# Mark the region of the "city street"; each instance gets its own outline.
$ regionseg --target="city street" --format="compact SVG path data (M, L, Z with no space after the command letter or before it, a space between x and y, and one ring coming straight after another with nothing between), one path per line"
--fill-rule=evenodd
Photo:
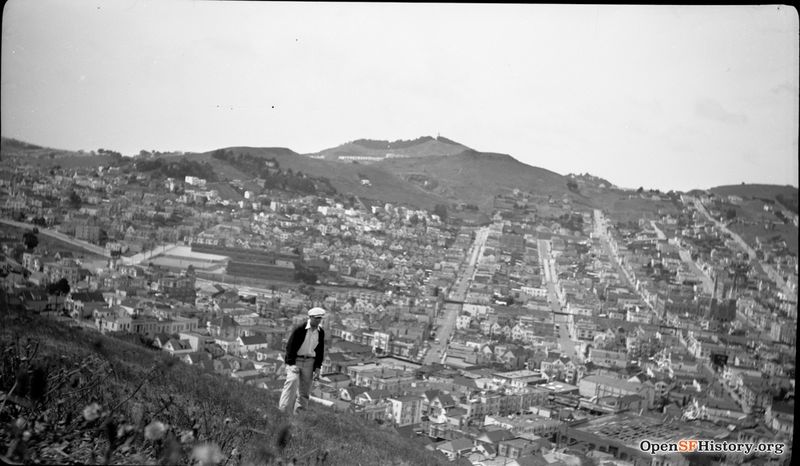
M681 259L691 270L691 271L701 279L705 292L711 294L713 293L713 282L697 265L691 258L691 253L678 244L677 244L679 255ZM659 228L654 220L651 220L650 222L657 235L659 240L669 240L660 228ZM670 240L671 245L675 243Z
M558 341L559 347L564 354L576 361L582 361L583 357L579 352L575 341L573 341L569 334L569 316L561 314L562 310L556 289L556 280L557 276L553 260L550 253L550 241L539 239L537 245L540 262L545 272L544 276L548 292L548 302L553 312L554 328L554 334Z
M446 358L447 345L455 326L456 319L462 308L461 303L465 302L471 282L474 276L477 264L483 251L488 235L489 229L485 227L476 231L476 236L474 241L467 253L467 260L454 282L452 290L448 294L448 299L455 302L445 303L442 313L436 321L433 330L436 334L436 339L432 342L423 359L423 364L443 363Z
M736 243L741 247L743 251L747 253L752 260L756 260L756 251L749 245L736 233L732 231L723 223L711 216L703 204L699 200L695 200L692 204L695 208L712 222L723 232L731 236ZM767 274L771 280L775 281L778 287L782 289L784 293L791 294L791 289L773 266L762 261L759 261L760 266Z

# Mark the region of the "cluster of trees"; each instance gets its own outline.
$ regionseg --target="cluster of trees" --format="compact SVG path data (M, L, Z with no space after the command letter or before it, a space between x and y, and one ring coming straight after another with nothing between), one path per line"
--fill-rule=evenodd
M578 192L578 183L571 179L566 182L566 185L570 192Z
M427 135L413 140L398 140L391 142L383 140L378 140L360 139L353 141L353 143L366 148L379 150L384 149L399 149L411 147L415 145L434 140L435 139Z
M97 154L111 156L117 158L121 158L122 154L118 152L101 148L97 149Z
M28 251L31 251L37 247L39 242L38 237L38 231L37 227L27 231L23 235L23 243Z
M73 190L71 190L68 196L67 201L69 207L75 210L79 210L82 204L82 200L80 196Z
M168 155L172 152L163 152L155 150L149 151L143 149L137 154L141 157L157 156ZM183 154L183 152L178 152L178 156L179 155Z
M650 189L646 192L648 192L652 194L661 194L660 190L658 189ZM644 192L645 191L643 187L640 186L636 191L636 192L640 194Z
M219 149L211 153L212 158L223 161L246 173L258 174L259 176L266 171L265 159L253 156L249 154L236 153L231 150ZM277 168L277 161L272 160Z
M237 153L231 150L218 149L211 154L213 158L223 161L244 172L254 174L265 181L264 188L298 193L310 196L319 192L335 195L336 191L332 186L327 178L314 178L304 175L300 172L294 172L290 169L281 170L278 162L274 158L268 159L245 153ZM270 162L271 167L267 166L267 162Z
M311 195L317 193L318 189L317 185L313 179L307 177L297 176L290 172L284 173L270 174L263 176L265 189L273 189Z
M175 161L165 161L161 159L147 160L141 160L134 162L135 169L140 172L158 171L162 176L182 179L186 176L193 176L205 179L208 181L217 181L217 176L212 166L206 162L199 162L185 158L181 158Z
M564 228L574 231L581 231L583 227L583 219L582 215L578 214L568 213L570 214L564 214L558 217L557 222Z
M796 195L792 197L788 197L781 194L776 195L776 199L782 206L796 214L798 214L798 198Z

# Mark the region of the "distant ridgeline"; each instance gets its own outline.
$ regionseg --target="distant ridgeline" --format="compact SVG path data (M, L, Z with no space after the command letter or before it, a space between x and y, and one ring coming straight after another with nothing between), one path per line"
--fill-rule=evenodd
M324 150L315 154L307 154L311 158L347 162L370 163L379 162L385 160L400 158L440 156L454 155L469 149L465 146L449 139L440 136L434 137L425 136L411 140L398 140L394 141L362 139L349 142L334 148Z
M177 160L165 160L156 158L154 159L136 160L133 162L136 170L140 172L154 172L160 176L181 179L181 180L188 176L199 177L211 182L219 181L212 166L206 162L200 162L185 158L181 158Z
M412 140L397 140L393 142L382 140L359 139L352 142L355 144L366 148L378 150L387 149L401 149L410 147L429 141L433 141L437 139L429 136L425 136ZM441 142L449 142L455 144L454 142L448 140L444 140Z

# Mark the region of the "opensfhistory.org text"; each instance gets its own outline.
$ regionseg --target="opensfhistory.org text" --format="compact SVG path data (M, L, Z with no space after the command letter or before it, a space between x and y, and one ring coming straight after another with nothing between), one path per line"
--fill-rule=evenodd
M665 442L651 441L644 439L639 444L640 449L654 455L669 453L741 453L745 455L749 455L757 453L770 453L777 456L781 455L786 451L786 447L785 443L775 442L754 443L691 439L684 439L676 441Z

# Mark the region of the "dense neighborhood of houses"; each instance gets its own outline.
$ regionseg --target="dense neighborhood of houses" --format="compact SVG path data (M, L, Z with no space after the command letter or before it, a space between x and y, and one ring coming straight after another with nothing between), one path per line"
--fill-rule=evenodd
M658 195L659 200L673 201L676 211L625 222L573 205L568 199L514 191L496 198L490 222L478 225L453 222L425 210L340 196L299 196L265 188L259 181L210 182L194 176L162 179L113 167L40 170L17 165L0 170L0 216L10 224L38 227L39 246L24 247L19 229L5 229L2 238L2 284L15 306L110 335L133 334L187 364L270 391L279 391L284 380L283 350L289 329L304 320L307 308L320 305L329 311L323 324L328 336L321 380L311 394L318 403L396 428L399 434L416 438L429 449L477 465L574 465L589 458L602 465L689 465L691 459L681 454L654 456L638 447L642 437L661 443L693 438L759 443L780 441L792 448L797 318L797 257L772 241L744 246L719 223L724 205L742 200L711 195ZM721 454L714 460L733 464L786 464L791 456ZM75 240L70 250L42 244L49 233ZM65 279L70 291L61 293L53 285ZM461 280L469 285L461 296L455 286ZM797 214L784 214L797 225Z

